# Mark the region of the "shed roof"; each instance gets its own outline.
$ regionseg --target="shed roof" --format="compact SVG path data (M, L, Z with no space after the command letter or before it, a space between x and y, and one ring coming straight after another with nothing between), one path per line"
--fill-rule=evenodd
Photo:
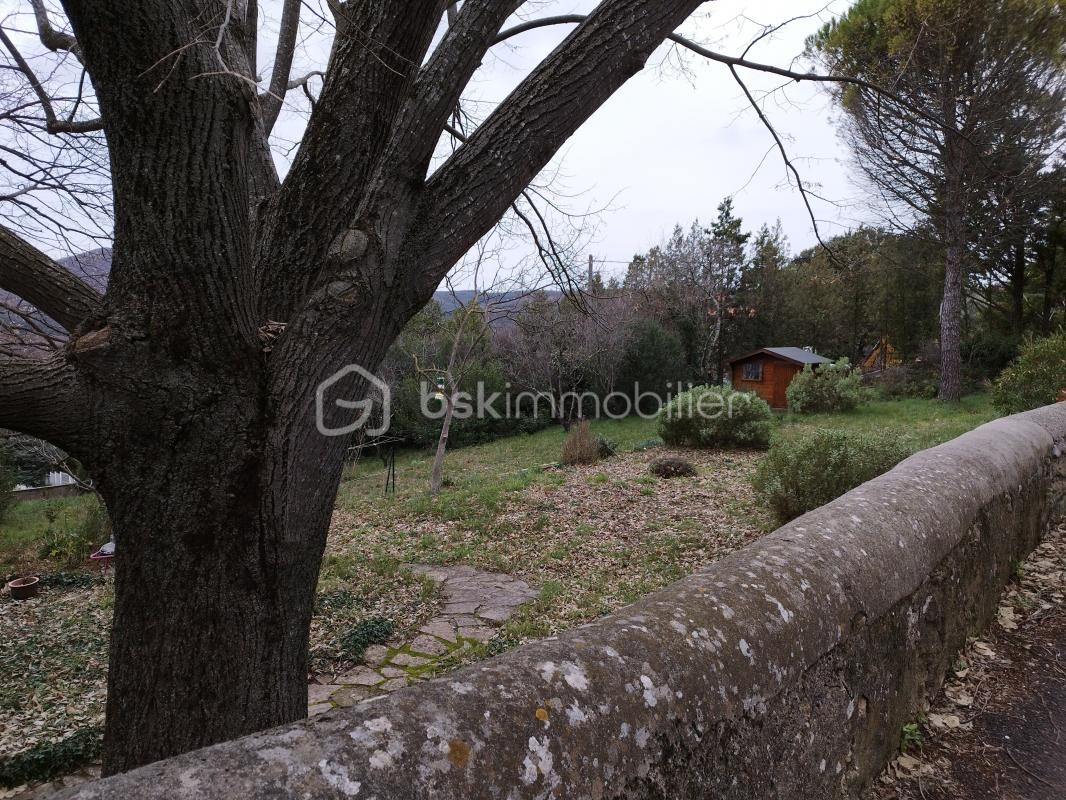
M766 347L732 359L729 363L733 363L745 360L757 355L765 354L780 358L800 364L818 364L831 363L831 360L808 350L798 347Z

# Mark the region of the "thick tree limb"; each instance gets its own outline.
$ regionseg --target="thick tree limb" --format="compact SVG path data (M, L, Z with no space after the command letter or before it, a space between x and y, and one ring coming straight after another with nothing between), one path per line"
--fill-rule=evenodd
M852 85L890 99L909 111L931 122L940 123L939 119L911 105L887 88L862 79L844 75L828 75L811 72L802 72L750 60L745 57L730 56L710 49L676 33L671 33L667 39L709 60L735 67L777 75L798 82L808 82ZM497 44L527 31L562 24L579 24L588 17L577 13L530 20L502 31L495 39Z
M424 175L441 132L450 116L454 113L463 91L478 68L504 22L522 4L522 0L468 0L457 14L451 5L448 10L451 25L443 40L419 75L410 98L398 118L388 156L383 161L391 170L396 168L398 159L402 159L402 179L408 181Z
M98 309L101 298L92 288L4 227L0 226L0 288L10 292L30 303L62 325L68 332L72 332Z
M697 0L604 0L566 40L531 73L435 174L429 181L418 225L430 238L421 242L424 252L410 254L410 262L423 272L417 279L435 285L451 265L494 224L530 181L545 166L563 144L627 80L641 69L651 54L701 3Z
M52 443L78 456L84 449L78 445L86 438L88 405L78 385L74 369L59 353L45 359L0 352L0 427L28 434Z
M337 17L338 27L329 69L297 155L283 185L270 204L264 234L257 243L257 289L262 319L289 320L325 264L329 245L351 227L363 212L363 200L371 193L398 114L410 92L445 8L444 0L386 0L382 2L330 5Z

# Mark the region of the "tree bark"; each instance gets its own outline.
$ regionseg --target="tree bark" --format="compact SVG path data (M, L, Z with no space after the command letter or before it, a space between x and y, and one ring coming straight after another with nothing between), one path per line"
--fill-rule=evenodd
M947 401L958 401L962 396L962 368L961 341L964 267L967 247L965 222L957 209L949 208L946 213L945 228L946 232L945 279L941 311L940 372L939 399Z
M130 392L113 397L95 426L105 435L91 467L114 524L117 556L114 622L109 666L104 769L109 775L172 755L305 717L307 709L307 643L319 568L344 458L345 437L321 436L307 410L308 396L300 384L271 384L262 365L249 358L251 365L231 364L226 378L193 375L180 395L172 386L152 385L161 369L146 369L147 379L130 378ZM337 390L345 396L365 396L365 384L351 383ZM368 351L363 360L373 368L378 357Z

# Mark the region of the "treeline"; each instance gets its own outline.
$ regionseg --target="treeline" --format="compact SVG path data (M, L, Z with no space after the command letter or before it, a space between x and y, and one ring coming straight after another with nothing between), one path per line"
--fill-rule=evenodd
M938 379L940 308L943 286L943 250L934 238L919 230L904 235L867 226L832 238L822 245L793 253L779 223L750 230L726 198L712 222L677 226L667 241L633 258L624 276L607 280L594 274L579 297L544 291L509 299L504 309L481 297L447 314L434 302L413 320L387 358L384 372L394 389L395 429L421 445L437 441L441 421L425 417L422 384L433 385L457 357L466 364L456 385L464 393L534 393L552 398L554 414L542 403L536 420L528 398L517 418L455 419L450 442L464 445L601 412L624 413L629 407L649 412L683 385L727 382L730 358L767 346L804 346L833 359L844 357L858 365L880 346L886 356L886 387L891 394L935 395ZM964 373L971 390L994 377L1013 359L1026 335L1053 330L1063 322L1066 277L1061 268L1064 229L1061 199L1052 195L1030 218L1023 245L1002 251L988 249L967 275L963 338ZM573 395L585 396L584 409Z

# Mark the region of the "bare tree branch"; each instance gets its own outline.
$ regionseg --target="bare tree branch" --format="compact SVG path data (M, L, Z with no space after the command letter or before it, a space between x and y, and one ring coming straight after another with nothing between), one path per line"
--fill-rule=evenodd
M273 129L282 108L286 91L292 87L289 80L296 46L302 0L285 0L282 12L275 58L268 90L260 99L264 129L268 135Z
M32 246L23 241L4 227L0 225L0 287L27 301L54 319L68 331L72 332L83 322L97 311L101 298L94 290Z
M40 40L45 47L54 52L61 51L66 51L71 53L80 60L81 56L77 41L73 35L55 29L51 24L48 10L43 0L31 0Z
M604 0L559 47L540 64L441 167L428 182L418 226L426 233L448 231L449 236L420 236L423 251L409 256L420 273L415 280L435 285L451 265L488 230L569 137L628 79L639 71L656 48L701 3L696 0Z
M30 65L22 55L5 31L0 27L0 40L11 55L19 70L25 75L38 99L46 118L47 132L52 133L87 133L101 130L103 126L101 119L77 121L72 119L66 120L58 120L51 98Z

